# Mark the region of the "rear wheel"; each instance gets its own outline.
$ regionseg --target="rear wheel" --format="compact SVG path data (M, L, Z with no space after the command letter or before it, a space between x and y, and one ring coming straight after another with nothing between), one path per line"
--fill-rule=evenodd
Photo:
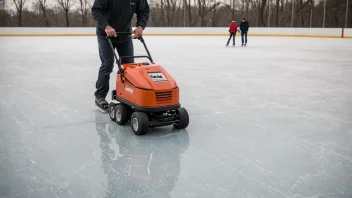
M183 129L187 127L189 123L189 116L187 110L184 108L182 107L176 110L176 113L177 119L180 120L173 125L176 129Z
M126 124L126 123L129 119L129 110L127 106L123 104L119 103L121 104L117 104L115 108L115 118L116 122L120 125L122 125Z
M112 121L116 122L115 109L115 104L111 102L108 107L109 116Z
M145 112L133 112L131 118L131 126L133 130L135 135L142 135L147 133L149 129L149 119Z

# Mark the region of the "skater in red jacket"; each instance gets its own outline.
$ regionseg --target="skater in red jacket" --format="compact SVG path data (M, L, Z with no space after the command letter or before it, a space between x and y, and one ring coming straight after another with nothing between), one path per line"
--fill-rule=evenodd
M238 27L235 20L233 20L229 27L230 36L226 45L227 47L229 43L232 37L233 37L233 46L235 46L235 38Z

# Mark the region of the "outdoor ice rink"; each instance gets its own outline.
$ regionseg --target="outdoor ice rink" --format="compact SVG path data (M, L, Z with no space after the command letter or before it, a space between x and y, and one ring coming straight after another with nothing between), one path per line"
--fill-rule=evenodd
M240 47L240 36L236 36L237 47L225 47L227 37L155 37L145 36L145 40L155 62L163 65L176 80L180 88L181 103L190 113L190 124L187 130L173 130L172 126L154 129L144 136L135 136L129 126L119 126L111 121L108 115L98 111L94 103L95 84L100 64L96 37L0 37L0 198L101 198L105 197L138 198L244 198L248 197L269 198L301 197L322 198L352 198L352 39L248 37L248 47ZM134 39L135 55L146 54L140 42ZM110 78L110 88L114 89L116 68Z

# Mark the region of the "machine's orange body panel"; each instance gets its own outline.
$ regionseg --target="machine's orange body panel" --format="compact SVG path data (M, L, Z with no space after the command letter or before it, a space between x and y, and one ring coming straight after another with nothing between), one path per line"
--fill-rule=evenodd
M117 74L116 85L116 97L123 99L141 107L162 107L178 105L179 103L179 89L175 81L170 74L168 74L164 68L156 64L144 65L140 63L135 64L125 64L121 66L124 70L123 78L124 82L121 82L120 74Z

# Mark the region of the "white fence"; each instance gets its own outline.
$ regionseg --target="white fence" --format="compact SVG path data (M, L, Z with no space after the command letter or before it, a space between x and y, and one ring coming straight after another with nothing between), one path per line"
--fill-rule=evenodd
M254 27L249 29L248 36L279 36L302 37L316 37L339 38L352 38L352 28L345 29L341 28L258 28ZM0 28L0 36L95 36L95 28L93 27L83 28L79 27L63 28L26 28L28 27L21 28L17 27L13 28L6 27L4 28ZM143 33L147 36L228 36L228 27L210 28L207 27L203 28L196 27L192 28L186 27L187 28L169 27L147 27Z

